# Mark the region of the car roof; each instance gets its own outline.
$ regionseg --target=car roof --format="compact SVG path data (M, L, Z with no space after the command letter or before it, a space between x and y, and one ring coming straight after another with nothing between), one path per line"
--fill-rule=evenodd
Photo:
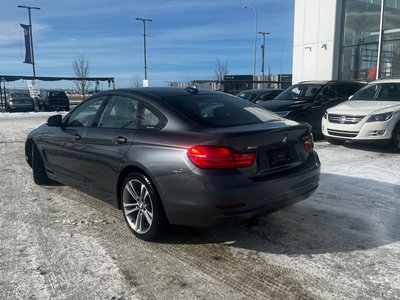
M183 96L194 95L226 95L226 93L215 91L210 90L198 89L195 87L180 88L170 87L148 87L146 88L127 88L115 89L102 92L96 95L103 94L113 94L117 93L134 95L138 96L156 98L160 99L162 98Z
M300 84L313 84L322 85L334 83L354 83L363 84L363 83L359 81L349 80L314 80L310 81L304 81L297 83Z
M385 78L376 80L368 83L368 84L383 83L400 83L400 77L395 77L397 78L392 77L390 78Z
M273 91L281 90L283 89L273 88L264 88L262 89L254 89L244 90L241 92L258 92Z

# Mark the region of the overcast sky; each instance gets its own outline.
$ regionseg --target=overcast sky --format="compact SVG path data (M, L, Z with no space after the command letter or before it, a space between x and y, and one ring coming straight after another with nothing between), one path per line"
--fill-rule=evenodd
M115 77L117 87L131 86L136 79L142 80L144 76L143 47L143 23L134 19L137 17L154 19L146 24L148 77L150 86L163 86L165 81L188 81L196 79L213 79L216 59L228 64L229 74L253 74L253 61L255 22L255 14L253 8L241 9L245 5L253 6L257 10L258 30L272 33L267 37L265 69L270 65L272 74L285 73L291 73L292 55L294 0L255 0L251 1L225 0L205 0L201 1L177 0L130 0L109 1L101 0L1 0L0 9L0 75L32 75L32 65L22 63L25 57L25 49L22 29L19 24L28 24L28 11L17 7L17 5L36 6L42 10L32 10L32 19L36 72L37 76L73 76L72 63L77 56L84 55L90 60L90 76ZM260 74L262 36L257 34L257 73ZM73 85L70 83L50 83L56 86ZM23 82L11 84L21 86Z

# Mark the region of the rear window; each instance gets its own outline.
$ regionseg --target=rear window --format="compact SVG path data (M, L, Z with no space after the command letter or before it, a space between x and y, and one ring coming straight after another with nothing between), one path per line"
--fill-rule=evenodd
M168 98L163 100L176 110L198 124L208 127L223 127L244 125L258 123L267 122L280 119L280 117L271 112L264 109L247 101L226 95L216 95L202 96L199 95L195 96L187 96L175 98Z
M66 98L67 96L65 92L63 91L50 91L49 94L50 97L55 97Z
M26 93L11 93L11 97L15 98L19 97L17 98L20 98L30 97L30 95Z

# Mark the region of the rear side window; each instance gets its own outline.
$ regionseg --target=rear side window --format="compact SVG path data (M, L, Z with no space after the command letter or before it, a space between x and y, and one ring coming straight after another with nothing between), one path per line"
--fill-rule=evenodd
M137 120L138 102L135 100L127 97L117 96L113 96L107 105L100 119L98 126L108 128L124 128L137 129Z
M223 95L214 95L212 96L190 96L165 99L168 104L191 120L203 126L210 127L219 127L234 126L258 123L281 119L278 116L264 109L245 100L241 100L237 98Z

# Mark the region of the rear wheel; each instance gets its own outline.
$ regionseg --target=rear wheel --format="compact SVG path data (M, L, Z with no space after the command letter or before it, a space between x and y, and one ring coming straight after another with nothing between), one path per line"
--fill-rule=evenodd
M40 155L38 147L34 144L32 146L32 166L34 182L39 185L43 185L47 184L51 181L50 180L47 175L41 155Z
M121 191L122 209L125 220L130 230L138 237L144 240L154 240L161 236L161 235L168 225L163 208L157 193L153 185L146 176L137 172L128 174L122 186Z
M392 143L391 141L392 148L394 152L400 152L400 123L398 123L393 131L392 136Z
M345 141L338 139L331 138L325 137L325 138L327 141L328 142L331 144L336 145L343 145Z

